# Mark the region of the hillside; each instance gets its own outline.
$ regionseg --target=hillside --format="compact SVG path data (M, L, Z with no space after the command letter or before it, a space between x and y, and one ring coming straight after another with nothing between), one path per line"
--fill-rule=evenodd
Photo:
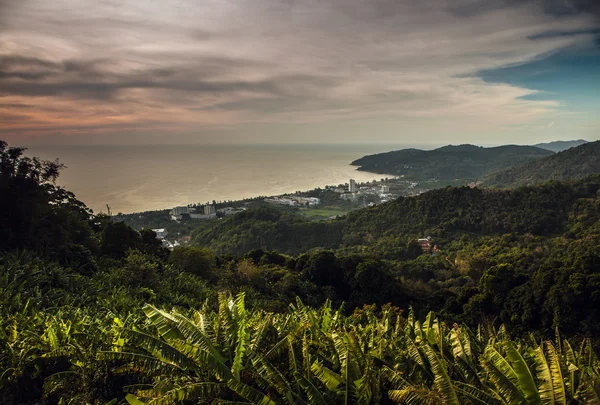
M600 174L571 183L554 182L508 190L450 187L364 209L332 222L313 222L270 208L256 208L203 226L194 236L197 244L240 255L219 254L199 246L181 246L165 250L154 232L147 229L138 232L107 215L94 215L71 193L54 185L62 164L23 156L23 148L11 148L0 140L0 223L3 233L0 244L0 404L26 405L71 403L100 404L198 403L339 404L351 398L356 405L396 403L402 393L421 395L429 403L492 404L527 403L514 377L513 366L530 373L527 392L562 395L563 403L587 404L600 389L599 361L594 350L600 346ZM438 247L434 252L424 251L415 239L429 235ZM439 389L455 390L453 402ZM300 252L291 257L273 249ZM553 370L568 370L563 377Z
M384 174L405 176L406 178L420 181L433 179L440 180L452 180L461 179L470 180L477 179L487 174L551 155L551 151L530 146L509 145L487 148L471 145L447 146L432 150L406 149L366 156L352 162L353 166L359 166L358 170Z
M588 143L588 141L581 139L577 140L565 141L555 141L547 143L541 143L533 145L533 146L544 149L549 150L553 152L559 152Z
M541 159L491 174L485 177L482 184L487 187L511 187L541 183L553 180L571 180L583 178L587 176L600 173L600 141L597 141L584 144Z
M505 233L525 233L548 236L565 232L570 228L569 215L575 203L582 198L598 199L596 194L600 187L600 176L595 176L572 184L554 183L512 190L474 189L466 187L449 187L432 191L416 197L401 198L375 207L358 210L341 219L325 222L310 222L270 209L251 210L219 222L216 226L199 229L194 234L194 243L214 249L219 253L242 254L252 249L272 249L289 254L295 254L315 248L321 248L369 251L383 257L393 257L404 256L410 248L408 244L417 237L432 236L450 242L465 235L499 235Z
M243 212L217 222L208 222L191 233L196 244L211 247L218 253L244 254L253 249L277 250L289 254L298 254L316 247L331 249L337 248L340 244L342 239L342 227L345 223L341 220L321 221L312 221L293 215L272 207L260 207Z

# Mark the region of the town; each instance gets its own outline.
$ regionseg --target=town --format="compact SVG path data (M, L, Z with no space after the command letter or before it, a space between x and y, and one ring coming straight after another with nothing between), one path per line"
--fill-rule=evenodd
M353 179L339 185L328 185L311 190L266 197L258 197L235 201L214 201L201 204L191 204L184 206L176 206L169 210L143 212L134 214L117 214L116 217L136 229L152 229L165 247L171 248L189 243L191 239L191 231L200 226L210 226L210 222L234 215L264 205L270 205L294 215L300 215L312 221L333 220L357 209L371 207L402 197L411 197L419 195L431 189L446 185L437 183L408 181L401 176L360 183Z

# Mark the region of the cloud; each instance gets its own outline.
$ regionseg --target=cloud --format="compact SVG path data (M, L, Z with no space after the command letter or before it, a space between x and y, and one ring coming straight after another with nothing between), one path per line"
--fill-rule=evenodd
M491 124L510 126L542 120L557 112L560 101L535 100L535 91L506 84L491 84L481 80L479 72L528 62L568 46L592 43L597 27L594 2L441 0L419 2L391 0L248 0L102 1L84 4L75 0L0 2L0 111L14 110L16 105L30 106L18 112L29 120L12 119L3 130L35 131L130 131L133 126L167 128L179 130L237 128L241 134L249 124L318 123L377 118L395 119L400 129L403 122L418 120L452 121L457 133L465 122L483 129Z

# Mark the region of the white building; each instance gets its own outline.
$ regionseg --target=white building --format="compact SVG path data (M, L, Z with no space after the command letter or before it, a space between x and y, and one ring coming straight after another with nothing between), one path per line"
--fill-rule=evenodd
M321 204L320 203L320 199L315 197L311 197L293 196L291 199L302 205L308 205L312 206Z
M314 206L320 204L320 199L315 197L293 196L285 196L283 197L273 197L264 199L265 202L272 204L294 206Z
M385 194L390 193L390 187L386 185L382 185L381 188L381 193Z
M350 179L349 182L349 186L348 191L351 193L353 193L357 191L356 181L354 179Z
M157 238L162 240L163 239L167 236L167 230L163 228L159 228L161 229L152 229L156 234L156 236Z
M215 206L210 205L206 205L205 207L204 205L204 215L209 215L216 214L216 210Z
M273 198L267 198L263 200L266 202L272 204L282 205L295 206L297 205L297 202L289 198L271 197Z
M177 206L179 207L174 207L171 212L173 216L174 215L180 215L188 213L190 213L190 207L184 206Z
M191 211L190 207L184 206L177 206L179 207L174 207L170 212L171 219L177 221L181 220L183 215L185 214L189 214L192 212Z
M237 213L246 211L246 208L241 208L225 207L225 208L218 210L218 212L224 214L222 215L229 216L234 215Z

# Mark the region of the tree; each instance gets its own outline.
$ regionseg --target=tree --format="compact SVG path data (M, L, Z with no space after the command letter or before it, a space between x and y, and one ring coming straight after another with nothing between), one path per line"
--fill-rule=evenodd
M0 252L17 249L27 249L32 250L46 257L58 260L63 263L70 262L75 266L87 267L91 263L78 263L87 256L81 255L81 251L95 252L95 246L91 226L92 212L71 193L54 185L63 166L59 161L48 161L24 156L25 148L9 147L6 142L0 141L0 217L0 227L2 234L0 241Z
M106 223L100 234L100 248L103 255L110 256L116 258L122 258L126 256L127 252L131 249L136 249L140 246L141 238L139 233L122 222L111 222Z
M182 272L188 272L205 279L211 279L215 276L214 272L216 267L216 259L213 253L209 250L190 246L179 246L174 248L170 255L169 262L178 270Z

